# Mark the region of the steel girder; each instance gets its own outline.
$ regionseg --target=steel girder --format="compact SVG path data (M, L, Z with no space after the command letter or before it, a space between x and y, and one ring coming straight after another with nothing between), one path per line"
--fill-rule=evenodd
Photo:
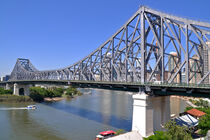
M61 69L46 71L39 71L31 64L29 60L23 59L18 59L16 64L11 74L11 80L79 80L102 81L131 82L141 82L141 83L158 81L172 83L209 83L210 68L209 63L210 56L208 56L208 52L210 52L210 48L206 42L210 41L210 23L206 23L182 18L164 13L145 7L140 7L138 11L112 36L103 44L89 55L71 66Z

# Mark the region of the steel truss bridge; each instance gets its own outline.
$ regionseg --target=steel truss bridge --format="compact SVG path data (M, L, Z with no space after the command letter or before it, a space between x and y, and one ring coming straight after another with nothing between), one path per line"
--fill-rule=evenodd
M210 39L210 23L206 23L183 18L168 14L145 7L142 6L120 29L103 44L87 56L79 61L65 68L53 70L41 71L37 70L28 59L18 59L14 68L11 74L10 81L25 81L29 80L33 81L48 80L84 81L101 82L107 82L138 83L143 84L153 82L163 84L188 84L200 85L209 83L210 65L209 61L210 57L209 53L210 49L209 43Z

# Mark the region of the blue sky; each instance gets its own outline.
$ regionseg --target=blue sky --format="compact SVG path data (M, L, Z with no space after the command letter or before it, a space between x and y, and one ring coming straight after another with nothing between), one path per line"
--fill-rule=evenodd
M145 5L151 8L179 16L207 22L210 22L210 0L0 0L0 77L6 74L10 74L15 64L17 58L27 58L31 60L35 67L41 70L55 69L65 67L81 59L97 48L111 36L136 12L140 5Z

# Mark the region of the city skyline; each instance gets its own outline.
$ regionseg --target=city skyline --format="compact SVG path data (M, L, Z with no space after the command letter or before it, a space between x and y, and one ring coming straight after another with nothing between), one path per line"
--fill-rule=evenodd
M40 0L36 1L30 1L22 0L23 1L12 0L14 1L0 2L0 17L2 21L0 24L0 44L1 48L0 63L0 77L11 73L17 58L29 58L37 69L42 70L61 68L72 64L83 58L93 51L106 41L111 36L136 12L140 5L144 5L167 13L195 20L200 20L208 23L210 19L208 14L210 11L207 7L209 2L206 0L202 4L198 2L192 3L186 7L189 1L183 3L178 7L175 5L182 1L171 2L170 4L163 0L156 2L153 0L143 0L139 1L135 0L131 2L123 1L117 1L113 2L109 1L103 1L99 2L94 0L87 2L83 1L75 2L61 1L63 2L51 1L40 2ZM189 10L181 11L185 7Z

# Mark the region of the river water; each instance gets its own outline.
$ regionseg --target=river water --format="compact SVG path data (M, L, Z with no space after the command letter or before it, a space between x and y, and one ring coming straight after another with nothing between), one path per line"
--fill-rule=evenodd
M93 140L95 137L95 135L102 131L112 129L112 130L123 129L130 132L132 125L132 104L133 104L131 92L116 91L96 89L80 89L83 95L72 99L68 99L57 102L51 103L36 103L38 109L34 110L18 109L13 108L16 107L25 107L29 104L21 103L0 103L0 140L68 140ZM171 113L176 114L183 111L186 105L185 101L175 98L171 98Z

